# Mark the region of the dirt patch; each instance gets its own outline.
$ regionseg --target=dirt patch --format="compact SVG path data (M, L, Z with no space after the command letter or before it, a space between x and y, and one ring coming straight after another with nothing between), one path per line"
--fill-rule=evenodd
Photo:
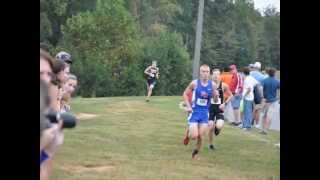
M97 116L98 115L93 114L83 113L79 113L78 115L77 113L77 118L81 120L84 120L91 119Z
M111 165L87 165L81 166L77 165L73 166L69 165L67 166L63 166L62 169L66 171L79 173L84 172L92 171L97 172L101 172L99 173L106 172L111 172L109 171L115 170L115 166Z

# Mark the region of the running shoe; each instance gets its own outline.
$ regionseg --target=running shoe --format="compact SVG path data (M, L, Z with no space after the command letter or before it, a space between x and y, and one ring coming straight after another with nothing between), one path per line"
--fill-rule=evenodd
M222 129L219 129L215 127L214 132L216 136L218 136L221 130Z

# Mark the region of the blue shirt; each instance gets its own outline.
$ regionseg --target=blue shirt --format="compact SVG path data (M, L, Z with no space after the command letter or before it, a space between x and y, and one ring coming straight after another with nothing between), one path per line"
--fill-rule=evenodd
M270 103L274 102L278 100L277 97L277 90L280 89L280 81L277 80L273 77L268 77L262 81L263 89L263 93L264 97L266 100L266 102Z
M267 78L267 76L263 75L261 72L257 71L253 70L255 71L252 71L251 70L250 75L256 79L259 83L262 83L263 80Z
M192 103L192 110L195 111L209 111L209 107L210 107L213 88L212 85L212 81L210 80L209 79L208 84L209 85L205 86L202 85L200 80L197 80L196 87L194 91L193 90Z

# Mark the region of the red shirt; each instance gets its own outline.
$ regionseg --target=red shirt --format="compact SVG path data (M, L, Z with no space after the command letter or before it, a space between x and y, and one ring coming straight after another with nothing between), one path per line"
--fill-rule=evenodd
M234 94L238 93L242 93L243 85L243 79L241 75L239 74L241 73L236 72L238 73L234 73L232 77L230 87L230 91Z

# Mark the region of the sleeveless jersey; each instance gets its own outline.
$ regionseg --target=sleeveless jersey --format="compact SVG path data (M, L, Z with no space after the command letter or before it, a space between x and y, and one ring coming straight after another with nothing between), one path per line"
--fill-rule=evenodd
M200 80L198 78L196 88L194 89L192 99L192 110L195 111L209 111L211 96L212 98L212 90L213 92L212 81L210 80L208 81L208 85L206 86L204 86L202 85Z

